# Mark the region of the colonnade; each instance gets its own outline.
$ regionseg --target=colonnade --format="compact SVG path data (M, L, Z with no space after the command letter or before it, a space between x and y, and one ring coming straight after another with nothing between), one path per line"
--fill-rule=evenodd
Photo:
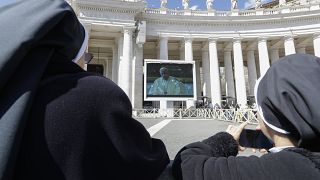
M226 43L216 38L208 38L205 42L206 46L202 47L202 68L203 78L201 83L203 95L211 98L213 104L221 104L221 87L219 61L223 62L225 69L225 76L226 96L236 98L239 105L244 106L247 104L247 93L245 81L243 52L245 51L248 71L248 80L249 84L248 89L249 94L253 96L254 86L258 76L257 72L260 71L260 76L264 74L270 66L270 60L273 62L279 59L279 50L276 46L270 45L267 37L262 37L249 41L245 39L237 38L227 41L232 45L218 49L218 43ZM120 86L132 101L135 108L142 108L143 94L142 70L143 54L143 44L137 44L132 42L132 28L125 28L123 31L123 37L117 38L115 49L113 47L112 80ZM190 37L181 38L180 54L180 58L186 61L193 61L193 45L194 39ZM297 53L306 53L305 47L295 48L295 38L291 36L278 37L282 39L285 55ZM169 60L169 54L168 43L171 37L167 36L159 36L159 58L165 60ZM320 34L314 34L312 39L314 48L315 55L320 57ZM192 101L187 101L187 108L196 104ZM243 50L243 40L253 45L248 45ZM223 51L223 60L218 58L218 52ZM171 108L172 104L164 103L162 107ZM256 66L256 58L258 58L259 67ZM257 51L258 57L255 57L255 51ZM195 80L200 82L200 79Z

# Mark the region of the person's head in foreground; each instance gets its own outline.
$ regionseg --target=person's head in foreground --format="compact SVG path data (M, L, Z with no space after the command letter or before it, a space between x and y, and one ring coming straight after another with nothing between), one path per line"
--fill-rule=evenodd
M165 67L164 67L160 68L159 72L160 70L160 75L163 79L167 80L169 77L169 72L167 68Z
M241 132L248 122L245 122L238 126L229 125L226 132L220 132L200 142L195 142L186 146L180 150L174 160L172 168L173 176L178 180L236 180L240 179L251 180L269 180L273 179L290 180L302 180L300 179L316 180L320 179L320 98L319 94L320 84L320 58L310 55L303 55L297 54L287 56L280 59L271 66L263 77L257 82L255 90L257 106L260 115L259 122L262 130L264 134L274 141L275 147L271 148L269 152L258 157L245 154L238 155L239 149L239 140Z
M137 121L132 118L132 109L129 98L119 87L110 80L97 74L84 71L75 62L82 58L87 46L88 37L83 26L68 3L63 0L19 0L0 7L0 22L1 26L0 40L0 166L0 180L40 179L53 180L129 179L150 180L156 179L169 161L164 144L159 139L152 139L146 129Z
M255 91L256 100L258 111L260 116L259 123L264 134L276 142L275 146L292 146L304 148L313 151L320 151L320 77L320 58L311 55L303 54L296 54L287 56L274 63L269 69L264 76L259 79L256 84Z
M0 8L0 22L3 26L0 35L0 44L1 48L0 59L0 90L1 94L0 99L1 108L0 117L0 160L1 164L0 169L0 179L9 179L13 165L17 156L25 127L26 121L30 113L30 107L32 106L35 95L41 85L40 82L60 74L69 74L83 71L72 62L79 60L83 54L86 48L87 40L84 27L80 24L75 14L71 8L67 3L61 0L51 1L48 0L44 1L31 0L27 1L14 1Z

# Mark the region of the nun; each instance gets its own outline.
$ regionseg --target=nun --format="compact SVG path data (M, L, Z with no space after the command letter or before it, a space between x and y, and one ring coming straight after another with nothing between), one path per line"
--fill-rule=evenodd
M256 156L244 157L237 156L238 152L238 142L241 132L247 123L246 122L238 126L229 126L226 132L220 132L203 141L190 144L181 149L174 160L173 167L173 174L176 180L253 180L272 180L276 179L283 180L320 180L320 174L320 98L319 94L320 86L320 58L311 55L303 54L297 54L284 57L279 60L270 67L264 76L259 79L255 87L255 95L258 108L259 120L260 127L262 131L268 138L274 142L274 147L270 149L268 153L259 157Z
M115 84L107 78L85 71L74 62L82 58L87 46L88 38L84 28L78 20L73 10L64 0L21 0L8 3L0 8L0 22L1 26L0 43L0 180L16 179L51 180L84 180L88 179L131 180L149 180L156 179L169 162L168 156L163 142L157 139L153 139L142 125L132 118L132 108L129 100L125 93Z

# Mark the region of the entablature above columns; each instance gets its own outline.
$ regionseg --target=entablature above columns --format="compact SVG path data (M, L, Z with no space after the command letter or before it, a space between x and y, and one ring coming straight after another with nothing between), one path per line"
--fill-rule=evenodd
M316 16L311 18L307 17L301 17L301 19L294 19L290 20L286 19L270 20L264 22L256 21L255 19L248 21L244 21L238 22L235 20L228 22L220 21L214 22L216 21L189 21L183 22L183 20L176 21L166 20L153 20L143 19L147 21L147 36L155 36L160 33L173 34L173 36L182 37L191 34L195 37L202 38L208 38L208 36L214 35L222 39L227 38L231 38L236 36L240 36L244 38L257 38L261 36L270 37L279 37L279 35L293 34L294 36L308 34L312 34L320 30L320 23L313 23L316 22L320 22L320 13Z
M105 10L109 10L114 12L131 13L138 13L144 11L145 5L145 3L141 1L134 2L128 1L115 1L97 0L77 0L76 2L78 6L82 9L89 10L101 11Z
M89 47L100 47L113 48L115 47L115 43L114 42L116 41L112 40L108 40L94 39L90 39L89 42Z
M268 32L268 30L262 29L259 33L257 32L252 33L243 31L223 32L207 32L209 33L201 32L194 32L196 31L190 32L169 32L169 29L165 32L161 32L161 34L165 34L165 36L172 40L178 40L185 37L191 37L195 40L198 40L205 41L213 37L218 38L218 41L226 41L231 40L236 37L240 37L245 41L259 41L259 38L265 38L265 40L270 40L281 39L286 36L300 37L301 36L313 36L314 32L320 30L320 25L319 23L319 28L308 31L296 31L292 29L286 29L284 28L277 31L273 30L272 32ZM158 35L156 34L151 30L147 31L147 37L152 38L157 38Z

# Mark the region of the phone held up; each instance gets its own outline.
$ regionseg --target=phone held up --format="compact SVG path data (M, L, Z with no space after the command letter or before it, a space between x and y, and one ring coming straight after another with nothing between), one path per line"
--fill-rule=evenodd
M241 133L239 141L239 145L245 147L249 148L262 149L269 149L273 147L275 147L274 146L273 142L266 137L262 132L261 130L243 129L242 133Z

